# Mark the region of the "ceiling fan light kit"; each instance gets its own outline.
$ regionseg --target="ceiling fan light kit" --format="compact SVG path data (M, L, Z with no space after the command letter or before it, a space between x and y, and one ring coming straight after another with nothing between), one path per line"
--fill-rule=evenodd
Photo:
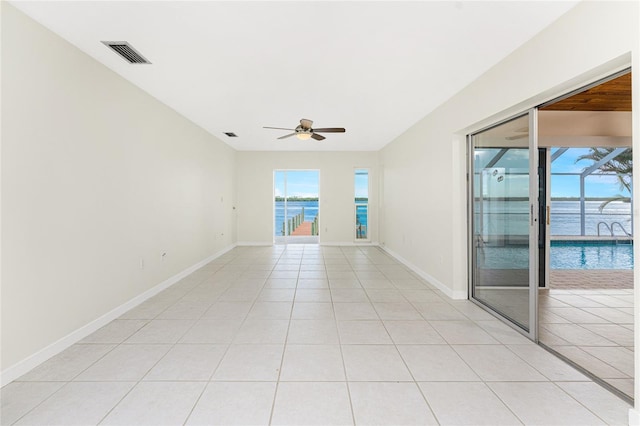
M299 140L308 140L312 138L319 141L325 139L325 137L318 133L345 133L345 128L324 128L314 129L311 127L314 121L306 119L301 119L299 125L294 129L274 127L263 127L269 129L286 130L295 132L276 138L279 139L284 139L295 135Z

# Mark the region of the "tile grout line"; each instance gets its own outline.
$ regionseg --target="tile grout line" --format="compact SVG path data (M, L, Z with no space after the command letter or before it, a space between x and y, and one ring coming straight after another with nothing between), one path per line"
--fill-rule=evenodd
M131 392L138 387L139 384L143 382L145 377L148 375L151 370L157 366L178 343L182 337L188 333L195 325L197 322L197 318L191 327L187 330L185 332L181 337L179 337L175 343L171 345L167 352L156 361L147 371L123 396L102 418L98 423L99 424L105 421L108 417ZM224 266L214 271L216 272L211 273L209 277L205 277L182 297L177 300L174 304L181 300L203 283L207 278L211 278L220 270L224 268ZM200 317L201 318L206 312L215 302L212 302L211 306L204 311ZM206 383L197 400L198 400L206 388ZM156 318L168 309L170 308L168 307L156 316ZM185 423L192 412L190 411L185 419ZM120 344L125 344L127 338ZM143 329L145 327L141 327L138 331ZM194 405L191 410L192 410L195 406L195 402ZM159 345L165 345L160 343ZM150 320L149 323L152 321L154 320ZM220 296L216 296L216 298Z
M64 381L64 384L58 389L26 412L14 422L14 424L18 422L23 418L28 415L70 384L76 382L75 379L123 344L129 338L147 326L155 317L150 319L141 319L146 322L143 326L132 332L119 343L107 343L109 344L95 342L90 344L99 345L113 345L113 347L98 358L85 368L72 377L69 381ZM102 422L115 407L137 386L138 381L133 380L131 381L116 381L114 382L123 383L128 382L135 383L98 422L98 424ZM80 382L92 382L99 383L103 381L77 381ZM79 342L74 345L90 345ZM19 377L18 379L13 382L19 382ZM159 313L156 316L160 315L164 310ZM135 320L133 319L124 319L127 320Z
M158 317L165 313L178 303L186 298L195 292L204 285L206 281L212 278L219 272L229 265L234 267L228 270L233 278L226 276L223 278L224 282L220 288L224 288L223 292L215 295L215 299L194 322L174 343L165 344L161 343L139 343L146 345L165 345L171 347L146 371L140 379L131 381L111 380L101 380L97 383L134 383L129 389L102 418L99 422L103 423L105 420L113 411L140 383L169 382L204 383L202 390L192 406L183 423L188 422L208 387L212 382L213 377L224 359L233 343L237 337L238 332L243 325L248 320L252 310L260 300L260 293L265 290L269 278L274 271L277 264L286 255L286 249L279 252L278 260L272 267L266 278L258 277L263 281L257 294L251 301L251 305L248 310L244 315L239 327L236 331L230 342L226 344L226 348L210 375L208 380L144 380L149 374L168 354L175 347L180 344L182 338L203 318L206 313L219 299L224 292L232 288L234 284L240 280L243 274L238 267L244 264L254 258L260 258L258 255L248 256L242 253L229 260L222 266L214 271L208 271L206 276L205 276L182 295L175 299L154 317L150 319L143 319L144 324L126 337L119 343L114 343L112 348L81 371L74 376L71 380L60 381L49 381L53 383L63 383L60 387L40 402L30 409L14 422L18 422L26 416L34 411L52 398L72 383L77 383L96 382L89 380L74 380L120 346L132 345L135 343L124 343L130 338L141 330L148 326L152 321L162 319ZM503 380L501 381L486 381L478 376L480 381L475 383L482 383L518 420L522 421L503 400L498 395L491 386L495 383L552 383L556 389L558 388L581 407L586 410L585 413L591 413L597 418L602 420L598 414L585 403L581 402L580 395L574 397L559 384L566 383L597 383L593 381L579 381L571 380L565 381L559 380L553 381L545 374L540 371L532 364L512 349L513 344L503 343L503 339L499 339L492 333L482 327L479 323L483 319L473 319L478 317L473 311L461 310L467 306L462 305L458 306L443 299L451 308L458 312L471 323L482 328L488 334L498 341L493 346L503 346L518 359L543 376L547 380L523 381L508 382ZM349 268L348 272L353 273L368 302L372 307L379 321L383 326L387 335L394 346L396 351L400 357L412 380L402 381L397 382L413 383L418 389L430 410L432 415L437 419L436 415L429 403L424 392L420 387L408 365L399 350L402 344L399 344L392 338L387 325L380 315L379 310L375 306L366 288L362 286L358 273L359 270L354 269L359 258L350 252L346 253L347 249L339 248L341 254L334 256L329 256L329 259L345 259ZM298 265L296 283L293 293L293 298L289 312L288 324L284 341L278 374L275 385L274 394L269 417L269 424L271 424L274 415L277 395L282 373L287 346L289 345L289 334L291 330L292 316L295 305L299 283L304 274L303 270L304 264L305 245L303 247L300 262ZM338 337L338 344L340 351L347 390L352 417L352 420L355 424L355 413L351 394L350 383L347 376L347 372L343 349L343 345L338 326L338 320L336 316L332 289L328 274L328 266L333 265L337 267L336 271L340 270L341 262L327 264L327 259L323 254L321 248L319 252L322 258L324 267L324 272L327 276L328 292L335 325ZM384 276L390 282L393 287L388 288L399 292L405 302L410 303L413 308L420 314L421 319L416 321L424 322L431 325L431 321L427 320L424 316L415 306L396 284L390 276L396 273L389 263L389 268L385 268L386 263L375 263L381 259L375 258L375 255L367 254L365 249L358 247L355 249L360 253L364 254L365 258L372 264L373 268ZM441 333L432 326L436 334L442 338L446 345L457 354L452 344L442 337ZM99 345L108 345L108 344L97 342L93 343L89 342L80 344L84 346ZM586 330L591 331L580 323L574 323L572 320L570 323ZM589 353L586 353L608 365L613 368L611 364ZM390 381L374 380L366 382L375 383L387 383ZM219 382L243 382L236 380L222 380ZM464 344L455 344L455 346L459 346L476 345L472 343ZM269 383L273 383L273 381L257 381L253 380L252 382ZM461 356L460 358L471 370L475 372ZM596 346L599 347L623 347L617 344L614 346ZM340 383L344 383L341 381L324 381L322 382ZM366 274L370 270L362 268L362 272ZM122 321L133 320L141 320L133 318L127 318ZM423 283L423 279L417 278L419 283ZM445 381L448 383L457 383L458 381ZM428 344L418 344L421 346L432 346ZM210 343L197 343L203 345L210 345ZM445 322L454 321L452 320L439 320ZM466 381L459 381L461 383L470 383ZM241 262L234 264L239 259ZM601 316L605 321L609 320ZM256 269L256 275L261 275L259 274ZM617 309L609 307L605 306L606 308ZM468 312L471 316L463 312ZM600 334L592 331L591 333ZM361 345L370 345L364 343ZM387 301L383 300L380 303ZM314 382L321 382L317 380Z
M185 419L182 425L186 425L193 413L195 409L198 405L204 394L209 387L215 374L232 345L234 338L228 344L209 377L199 396L195 401L191 409ZM236 332L237 333L245 322L252 308L255 304L255 299L253 303L241 322ZM266 284L267 278L264 283L262 289ZM227 289L231 287L231 284ZM271 273L273 270L271 268Z
M338 345L342 361L342 365L344 374L345 382L351 415L353 425L356 425L355 411L353 407L353 401L350 387L350 383L347 372L346 363L344 358L344 354L340 332L338 325L338 320L335 312L335 308L333 299L333 295L331 291L330 281L328 280L330 290L329 295L330 293L331 306L333 314L336 331L338 339ZM352 267L354 265L350 265L351 270L354 274L360 286L362 286L355 272ZM344 254L343 250L340 251ZM326 269L326 262L325 267Z
M442 424L441 423L423 391L420 387L413 373L409 367L406 361L402 355L397 345L389 332L385 323L380 319L381 322L391 342L402 362L406 370L409 374L412 380L412 382L422 397L429 411L438 424ZM368 293L367 296L370 300ZM376 309L376 313L379 315ZM438 333L436 329L436 333ZM446 340L442 339L446 342ZM374 308L375 311L375 305Z
M301 257L299 266L298 267L298 273L296 279L296 286L294 289L294 294L293 298L287 327L287 331L285 335L285 339L282 350L282 354L276 382L271 410L268 421L268 425L272 425L273 417L275 412L275 408L280 383L280 379L284 363L284 359L287 347L288 337L291 325L291 320L298 288L298 282L300 275L300 271L302 258L304 254L304 252ZM287 244L283 253L285 253L288 248Z
M129 381L135 383L102 417L96 424L101 424L126 397L139 385L142 380L166 355L171 349L170 347L167 352L162 356L144 373L140 379ZM147 323L134 332L129 336L119 343L114 350L118 347L125 345L126 340L127 340L137 333L143 329L155 319L169 308L169 305L164 310L157 314L154 318L147 320ZM193 288L186 293L175 302L179 301L194 289L202 282L207 278L203 277ZM175 285L180 282L173 284ZM173 287L173 285L170 287L169 288ZM155 343L159 345L161 344ZM176 345L174 344L172 347Z
M175 343L171 344L171 348L150 367L147 371L136 383L103 417L98 424L102 423L113 411L140 383L145 382L144 379L152 369L156 367L166 356L195 325L197 323L198 319L195 319L193 325L187 330L182 335ZM197 284L174 303L174 304L184 299L187 295L193 291L209 278L213 278L217 272L221 270L230 263L233 259L229 262L225 263L222 267L211 273L209 277L204 277ZM196 401L185 419L185 423L191 414L196 405L206 388L206 383ZM223 284L226 286L224 291L220 294L216 296L216 300L227 290L232 286L233 282ZM214 300L209 307L199 316L200 320L206 313L216 302ZM166 382L201 382L199 381L186 381L166 380ZM170 308L168 307L154 318L156 318ZM165 345L165 343L153 343L149 345L155 344L160 345ZM230 345L228 343L225 352L226 353ZM121 344L126 345L126 338ZM222 359L221 358L217 365L219 365ZM153 381L145 381L148 382L155 382ZM238 257L237 255L234 259Z

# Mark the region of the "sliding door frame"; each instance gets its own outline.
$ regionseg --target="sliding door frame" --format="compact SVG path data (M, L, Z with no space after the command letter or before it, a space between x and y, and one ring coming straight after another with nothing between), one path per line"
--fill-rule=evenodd
M538 108L534 107L471 132L467 136L467 219L468 228L467 232L468 264L468 299L472 302L535 342L538 342L538 273L539 266L538 257L538 219L539 204L538 197L539 191L538 180L538 122L537 118ZM475 266L477 260L474 248L474 222L475 218L474 205L475 198L474 185L474 163L473 146L474 136L480 133L524 116L528 116L529 182L529 272L528 276L529 284L529 322L528 331L485 303L474 299Z
M321 236L320 227L321 219L320 215L321 201L320 192L321 194L321 170L316 168L302 169L296 168L292 169L274 168L273 171L273 188L272 192L273 206L272 227L273 225L273 244L305 243L321 244ZM294 239L303 237L292 237L286 233L289 233L287 216L288 208L288 173L292 172L317 172L318 179L317 183L318 209L318 231L313 242L297 241ZM284 219L285 235L280 237L276 236L275 221L277 215L276 210L275 194L276 186L276 177L277 173L284 173Z

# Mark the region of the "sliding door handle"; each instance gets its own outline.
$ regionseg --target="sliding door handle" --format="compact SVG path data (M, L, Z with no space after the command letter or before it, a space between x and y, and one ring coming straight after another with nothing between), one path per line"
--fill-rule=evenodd
M546 209L546 224L549 225L550 225L550 206L547 206Z
M530 223L532 227L534 223L534 207L532 203L530 206Z

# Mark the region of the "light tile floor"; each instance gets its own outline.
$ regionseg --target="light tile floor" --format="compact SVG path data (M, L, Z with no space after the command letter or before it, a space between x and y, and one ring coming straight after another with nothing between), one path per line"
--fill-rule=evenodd
M539 312L540 318L539 337L540 341L629 396L633 398L634 364L633 290L612 288L554 289L553 284L550 290L541 290L539 294Z
M62 425L81 424L148 425L171 424L205 425L222 424L488 424L544 424L548 425L627 424L629 405L468 301L452 301L376 247L347 248L291 245L287 246L236 248L2 389L1 424Z

